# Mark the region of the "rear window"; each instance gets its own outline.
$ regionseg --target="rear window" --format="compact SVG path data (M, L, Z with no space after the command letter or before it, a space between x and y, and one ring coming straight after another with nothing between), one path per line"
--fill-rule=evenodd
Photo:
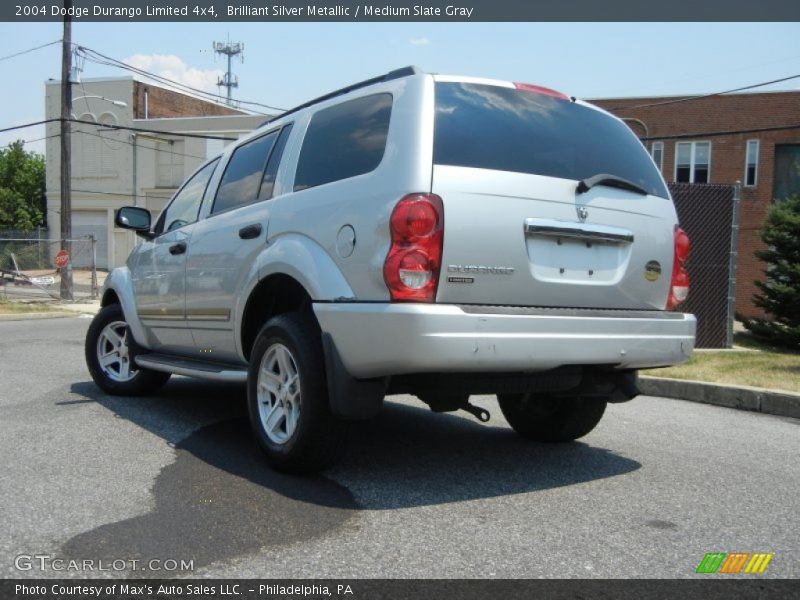
M317 112L310 121L298 161L294 190L301 190L363 174L372 171L380 164L385 151L393 98L390 94L377 94L345 102Z
M489 85L441 82L436 84L436 110L434 148L434 163L439 164L527 173L576 180L580 180L599 174L611 174L631 181L654 195L668 197L667 189L644 147L624 124L599 111L563 99L528 91Z

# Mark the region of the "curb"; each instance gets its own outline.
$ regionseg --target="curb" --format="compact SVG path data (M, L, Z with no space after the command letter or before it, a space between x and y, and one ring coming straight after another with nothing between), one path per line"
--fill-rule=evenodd
M0 314L0 322L7 321L16 321L36 319L50 319L80 316L80 313L74 312L54 312L41 312L19 313Z
M638 382L641 393L646 395L667 397L701 403L800 419L800 394L791 392L744 386L731 386L678 379L671 379L646 376L640 376Z

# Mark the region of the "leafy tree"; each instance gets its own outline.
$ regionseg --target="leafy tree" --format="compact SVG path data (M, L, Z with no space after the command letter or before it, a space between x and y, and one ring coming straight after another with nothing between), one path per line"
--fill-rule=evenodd
M755 282L760 291L755 297L755 304L765 310L772 320L756 319L746 320L744 325L754 333L769 340L796 348L800 347L800 195L796 195L786 200L775 204L770 210L761 231L761 238L769 249L756 252L756 256L767 264L765 282Z
M0 151L0 230L5 229L28 231L44 223L44 213L46 205L45 190L45 161L43 156L33 152L26 152L23 147L23 140L18 140Z

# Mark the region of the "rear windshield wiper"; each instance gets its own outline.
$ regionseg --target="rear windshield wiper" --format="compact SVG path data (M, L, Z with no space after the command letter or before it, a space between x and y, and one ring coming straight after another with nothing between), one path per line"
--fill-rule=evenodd
M584 179L579 182L576 191L578 195L586 192L596 185L601 185L623 189L646 195L650 193L640 186L623 178L609 174L598 174L591 177Z

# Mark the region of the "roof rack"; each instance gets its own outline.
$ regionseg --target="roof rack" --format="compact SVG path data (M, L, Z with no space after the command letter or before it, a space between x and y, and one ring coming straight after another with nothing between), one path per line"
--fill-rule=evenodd
M420 69L414 66L409 66L393 70L383 75L368 79L345 87L329 93L307 102L285 111L265 121L259 125L259 128L287 115L294 113L313 105L331 98L345 94L351 91L379 83L423 73Z

